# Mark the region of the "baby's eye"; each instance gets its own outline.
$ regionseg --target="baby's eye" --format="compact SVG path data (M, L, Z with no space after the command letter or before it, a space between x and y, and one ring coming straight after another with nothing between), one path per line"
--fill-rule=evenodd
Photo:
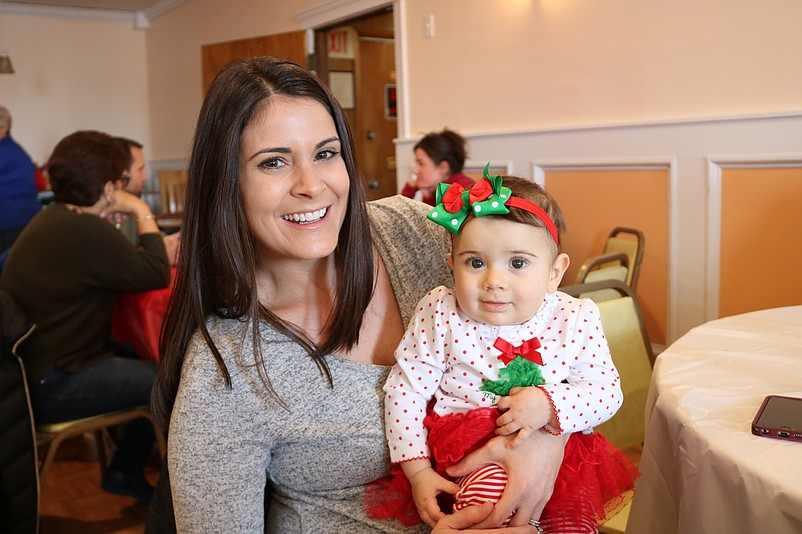
M524 269L527 266L528 262L527 260L519 258L513 258L510 262L511 267L516 270Z
M478 258L472 258L467 261L467 262L469 266L470 267L474 269L479 269L483 267L484 263L482 259Z
M277 169L282 167L287 164L280 158L276 157L269 157L259 163L258 167L262 169Z

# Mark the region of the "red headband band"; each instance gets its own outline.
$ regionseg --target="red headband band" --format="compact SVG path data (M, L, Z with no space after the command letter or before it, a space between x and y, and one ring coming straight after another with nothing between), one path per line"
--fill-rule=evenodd
M546 227L554 240L555 244L559 245L559 241L558 232L555 224L551 218L543 208L532 202L521 198L520 197L510 196L505 205L519 208L531 213L540 219Z

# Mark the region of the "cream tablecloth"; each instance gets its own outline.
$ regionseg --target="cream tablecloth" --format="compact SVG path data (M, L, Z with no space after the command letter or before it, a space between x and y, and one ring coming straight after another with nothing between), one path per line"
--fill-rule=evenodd
M802 305L761 311L715 320L695 328L666 349L655 362L646 411L646 436L640 467L642 475L638 482L627 528L627 534L802 533L802 444L751 435L751 422L765 395L774 394L802 397Z

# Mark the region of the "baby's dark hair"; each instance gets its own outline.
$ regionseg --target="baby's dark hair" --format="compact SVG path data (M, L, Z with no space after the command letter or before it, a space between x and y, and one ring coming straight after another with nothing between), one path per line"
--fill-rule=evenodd
M547 213L554 223L557 231L559 244L555 247L558 254L561 249L562 237L566 230L566 226L563 214L556 200L539 185L531 181L515 176L503 176L503 185L511 190L512 195L532 202L539 206ZM548 232L547 228L543 221L533 213L517 207L510 207L510 214L500 215L488 215L484 217L496 217L540 228ZM473 213L469 213L469 217L474 217Z

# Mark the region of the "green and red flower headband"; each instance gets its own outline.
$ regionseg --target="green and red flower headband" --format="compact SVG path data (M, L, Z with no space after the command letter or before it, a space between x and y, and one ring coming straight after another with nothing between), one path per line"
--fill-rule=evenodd
M489 176L490 163L484 167L483 178L467 189L457 183L451 184L439 183L436 193L436 204L434 209L427 215L428 219L445 228L456 236L471 210L478 217L489 215L504 215L509 213L509 207L516 207L532 213L543 222L556 244L559 244L558 232L553 221L543 208L532 202L512 195L510 189L503 186L502 175Z

